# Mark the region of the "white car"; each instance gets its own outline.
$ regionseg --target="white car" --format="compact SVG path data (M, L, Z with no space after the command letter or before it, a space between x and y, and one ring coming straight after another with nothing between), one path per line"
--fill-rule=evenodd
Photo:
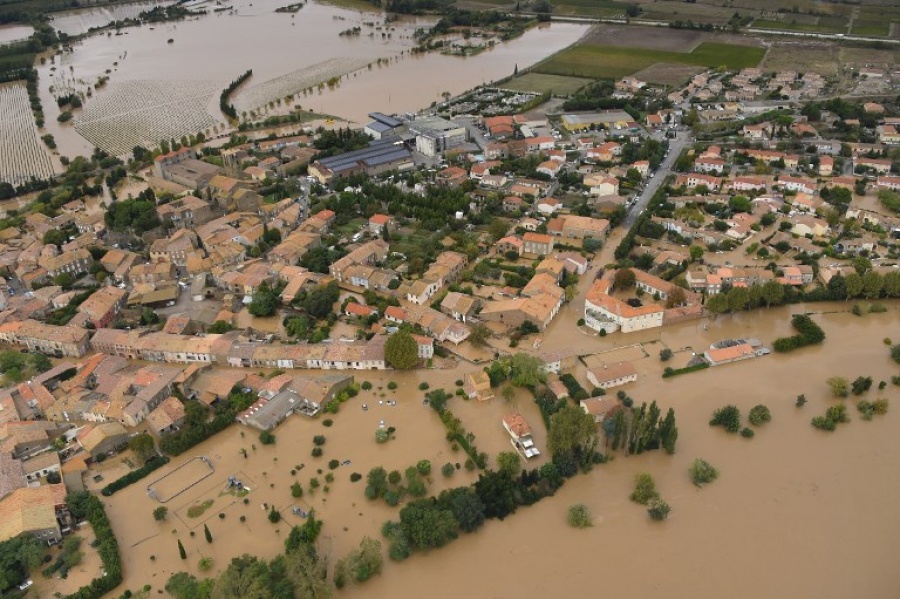
M32 586L33 582L30 578L23 583L18 586L19 590L25 590Z

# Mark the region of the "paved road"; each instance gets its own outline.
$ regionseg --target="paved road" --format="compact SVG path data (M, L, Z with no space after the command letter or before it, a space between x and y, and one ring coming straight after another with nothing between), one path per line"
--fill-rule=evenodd
M624 228L630 228L639 216L647 207L651 199L668 176L675 162L680 155L685 145L693 142L690 132L678 130L676 134L676 138L669 140L669 152L655 173L647 183L637 201L628 213L624 223Z

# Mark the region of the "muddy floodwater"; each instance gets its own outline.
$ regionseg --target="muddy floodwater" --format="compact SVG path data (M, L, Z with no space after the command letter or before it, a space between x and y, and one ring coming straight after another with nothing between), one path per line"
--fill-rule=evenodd
M900 520L894 514L900 479L894 460L900 451L900 389L889 382L900 370L890 359L884 337L900 338L900 304L890 304L888 313L857 317L848 313L849 305L836 303L788 307L688 323L639 336L590 337L553 323L546 342L568 336L580 351L633 357L641 379L625 388L637 402L657 400L664 410L674 406L680 434L675 456L656 453L615 459L567 482L557 495L428 554L418 554L401 564L387 562L382 576L337 596L395 597L545 597L549 594L580 596L593 587L621 597L764 597L896 598L900 575L892 562L900 540ZM199 455L208 457L216 472L166 504L170 514L163 524L150 516L156 505L140 482L105 500L123 553L126 586L133 589L148 583L159 589L173 572L184 570L201 576L196 563L203 556L213 557L215 575L236 555L247 552L271 558L281 550L290 526L302 521L290 508L313 509L325 520L323 547L337 560L367 535L378 538L381 523L397 516L397 509L363 498L364 481L351 483L349 475L379 465L400 471L424 458L433 464L429 493L473 481L476 475L462 468L448 480L439 471L441 464L464 462L464 454L451 450L437 416L422 403L421 381L449 390L476 365L462 364L453 369L410 372L356 372L356 381L371 381L375 387L344 404L339 413L311 420L295 415L275 430L276 445L263 446L256 431L235 425L153 474L158 477ZM771 355L664 380L658 350L667 345L679 356L724 338L751 335L766 343L790 332L790 313L811 309L827 334L825 344L784 355ZM454 398L448 405L474 435L477 448L494 456L510 447L499 420L509 411L520 411L535 431L537 446L546 452L546 433L537 408L521 390L510 403L498 398L486 404ZM865 397L891 399L889 414L863 422L855 408L856 398L847 399L851 421L829 434L812 429L810 420L838 400L831 399L824 379L833 376L872 376L875 384ZM770 407L773 419L750 440L707 426L712 411L731 402L746 412L760 402ZM650 472L673 512L665 523L652 523L644 509L628 500L635 472ZM691 485L686 469L699 456L720 469L720 479L700 490ZM589 505L596 525L583 531L570 528L565 521L566 509L575 502ZM376 445L373 432L381 425L396 428L396 439ZM322 458L311 457L313 435L326 435ZM277 506L285 520L271 525L264 506ZM250 489L249 493L225 489L230 475ZM296 479L305 487L302 499L291 498L290 486ZM188 560L178 558L177 538L186 546ZM203 540L203 523L213 532L212 545ZM586 386L584 364L578 364L575 375ZM809 401L802 409L794 406L801 392ZM309 493L310 478L317 477L321 487ZM329 470L330 459L348 464ZM386 389L389 380L400 384L396 391Z
M290 3L285 0L242 0L209 6L210 14L176 22L151 24L96 34L74 44L72 50L38 65L41 93L48 131L54 135L61 155L90 152L92 144L105 141L91 124L107 125L111 136L134 125L161 128L176 122L185 129L181 134L203 130L214 133L224 131L224 118L218 109L219 91L249 68L254 75L233 97L241 112L267 108L269 103L297 93L293 100L303 108L364 122L369 112L415 111L441 99L443 92L456 94L477 85L511 75L516 67L524 68L576 41L586 31L587 25L558 23L532 29L519 38L469 58L438 55L411 56L415 30L432 26L434 18L408 18L386 23L382 13L354 11L309 1L296 13L275 13L275 9ZM54 96L68 91L86 95L89 88L92 95L69 123L57 123L58 110ZM81 11L67 19L99 25L105 14ZM338 85L319 88L318 83L334 78ZM97 90L95 85L102 76L110 79ZM360 35L338 35L358 27ZM155 106L153 112L142 114L149 103ZM155 118L160 122L145 123L138 121Z

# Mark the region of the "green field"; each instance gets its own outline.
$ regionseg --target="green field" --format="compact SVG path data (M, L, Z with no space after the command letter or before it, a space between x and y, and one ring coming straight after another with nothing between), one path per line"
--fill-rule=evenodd
M803 32L820 33L846 33L847 29L847 23L842 17L821 17L818 23L806 23L786 21L756 20L751 26L758 28Z
M858 35L875 36L888 36L890 32L891 21L887 20L882 20L878 21L872 20L858 20L854 22L852 29L852 34Z
M541 94L551 92L556 95L570 95L592 81L589 79L530 72L513 78L500 86L504 88L520 91L533 91Z
M737 70L758 65L765 53L765 48L705 42L699 45L693 52L684 53L636 48L625 48L592 44L577 45L554 56L537 66L534 70L541 73L579 77L617 79L627 76L658 62L666 62L714 68L722 66L731 70Z

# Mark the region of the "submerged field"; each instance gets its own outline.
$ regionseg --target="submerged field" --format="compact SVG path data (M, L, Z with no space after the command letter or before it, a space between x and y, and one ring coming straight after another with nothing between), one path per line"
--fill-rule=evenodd
M633 74L656 63L665 62L714 68L722 66L728 69L735 70L758 65L765 53L764 48L709 42L702 42L693 51L686 53L640 48L627 48L589 44L577 45L554 56L536 67L537 72L557 75L612 79L616 79Z
M0 140L0 180L19 185L33 178L46 178L54 174L50 157L38 137L33 118L27 93L24 84L20 83L0 85Z

